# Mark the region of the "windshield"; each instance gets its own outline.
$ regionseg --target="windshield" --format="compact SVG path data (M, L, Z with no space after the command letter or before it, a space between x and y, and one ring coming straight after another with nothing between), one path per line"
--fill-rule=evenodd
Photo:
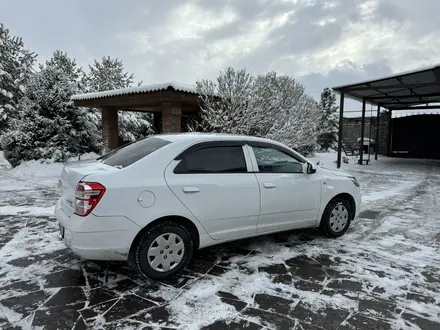
M128 166L134 163L144 157L161 148L166 145L172 142L155 137L149 137L133 142L129 143L102 156L97 160L107 165L112 166L119 168L123 168Z

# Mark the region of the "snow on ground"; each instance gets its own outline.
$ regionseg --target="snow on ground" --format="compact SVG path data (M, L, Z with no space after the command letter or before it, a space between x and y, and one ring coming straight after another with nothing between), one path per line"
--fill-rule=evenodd
M63 168L65 164L50 159L44 160L37 160L25 161L15 168L11 168L8 162L3 156L3 152L0 152L0 172L3 177L4 190L24 190L32 188L39 187L42 189L51 189L57 185ZM80 157L72 157L67 160L67 163L80 160L97 159L99 155L92 153L88 153L78 156ZM0 214L6 214L6 212L13 212L13 209L0 207ZM25 212L35 212L32 208L26 210L20 209L16 209L16 213ZM47 213L43 208L42 211L46 214L51 211L47 207ZM3 168L1 165L3 159ZM7 177L11 180L6 180ZM9 182L12 185L8 186Z
M372 202L400 195L406 191L412 189L418 185L419 181L417 175L413 177L407 176L406 180L402 180L402 176L397 172L403 172L407 174L411 174L411 163L417 164L418 160L408 160L408 162L403 162L397 167L393 158L380 157L380 162L374 161L374 156L371 154L371 164L362 166L358 165L356 157L349 157L349 164L342 163L341 168L337 169L336 161L337 155L336 151L327 153L318 153L308 159L316 164L319 160L320 165L329 169L338 170L350 173L364 181L362 187L362 202L364 207ZM383 174L387 174L385 179Z
M352 161L340 169L357 177L361 183L363 202L360 218L353 222L347 234L337 240L324 238L312 230L289 232L236 242L199 251L184 274L170 281L154 282L143 279L122 263L101 263L81 260L67 250L57 236L57 226L50 213L59 193L55 184L60 171L52 171L53 164L26 163L19 169L0 168L0 301L0 329L14 326L25 329L42 327L60 329L85 328L86 323L92 329L137 329L146 328L199 329L278 329L313 330L336 329L440 329L440 168L440 162L381 158L367 166L361 166ZM324 166L335 169L336 153L325 153L310 157L314 161L320 160Z
M0 215L23 215L46 216L52 216L54 211L54 206L45 207L33 206L19 206L7 205L5 206L0 206Z
M8 172L16 177L28 179L33 178L51 178L58 179L64 165L64 163L55 162L50 159L46 160L34 160L22 162L20 165ZM67 162L77 161L80 160L95 159L99 157L99 155L92 153L88 153L77 157L72 157L67 160Z
M14 176L19 178L28 179L35 177L40 178L46 178L44 177L53 178L58 178L61 173L62 169L64 165L63 163L57 163L50 161L31 160L33 161L26 161L22 163L18 166L12 169L9 173Z

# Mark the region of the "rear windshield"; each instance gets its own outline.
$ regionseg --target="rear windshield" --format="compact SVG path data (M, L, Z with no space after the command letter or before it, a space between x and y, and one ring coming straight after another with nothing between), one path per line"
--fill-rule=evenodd
M149 137L138 141L127 144L104 155L97 159L107 165L122 168L126 167L134 163L142 158L172 142L158 138L154 137Z

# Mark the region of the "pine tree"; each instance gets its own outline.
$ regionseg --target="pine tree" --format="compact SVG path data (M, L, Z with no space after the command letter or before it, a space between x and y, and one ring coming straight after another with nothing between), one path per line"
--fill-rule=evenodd
M322 149L327 150L335 147L338 137L339 118L338 109L339 109L336 105L336 96L330 88L325 88L321 94L321 98L319 106L321 112L320 127L320 134L318 142Z
M122 61L116 58L114 60L110 57L102 57L101 63L94 59L93 65L89 65L90 72L86 78L87 83L87 87L90 92L96 92L130 87L133 83L134 75L132 74L130 75L126 72L124 72L124 67Z
M86 77L87 91L92 92L97 92L130 87L133 83L134 75L126 72L122 61L117 58L113 59L109 57L103 57L99 63L96 59L93 64L88 67L90 71ZM140 138L154 133L152 122L152 116L147 113L142 113L123 111L119 111L119 137L122 144L134 141ZM101 113L95 109L91 111L89 116L94 116L93 122L101 123Z
M0 22L0 135L5 133L13 123L14 119L18 118L19 112L17 105L24 92L26 83L32 73L32 68L36 56L24 48L24 44L21 38L11 36L6 28Z
M44 65L40 65L40 71L33 75L26 87L26 93L19 103L21 110L21 116L16 128L5 134L1 141L6 157L13 166L18 165L22 160L41 159L52 159L56 161L64 161L69 157L88 152L100 152L100 136L95 128L90 123L85 115L85 110L76 108L71 100L71 96L85 91L80 81L83 75L82 69L77 67L75 61L69 58L66 53L57 50L50 59Z

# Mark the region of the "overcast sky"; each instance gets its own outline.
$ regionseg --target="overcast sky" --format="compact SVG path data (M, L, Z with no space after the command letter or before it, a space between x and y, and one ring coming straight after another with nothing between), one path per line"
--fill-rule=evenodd
M173 80L190 84L201 78L215 78L219 70L229 66L240 68L245 67L255 73L272 70L295 77L304 83L309 93L319 95L324 88L420 67L440 62L440 0L161 0L0 0L0 20L15 35L23 37L27 47L39 54L39 60L44 61L57 49L65 51L81 65L86 66L96 58L108 55L122 59L127 69L146 84Z

